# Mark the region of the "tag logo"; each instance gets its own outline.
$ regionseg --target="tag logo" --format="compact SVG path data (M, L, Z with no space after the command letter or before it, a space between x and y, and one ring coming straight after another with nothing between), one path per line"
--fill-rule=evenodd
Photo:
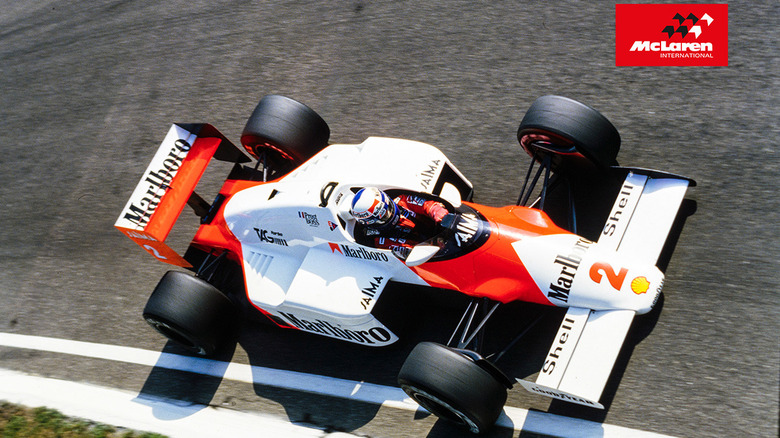
M728 66L728 4L617 4L615 18L616 40L616 66Z

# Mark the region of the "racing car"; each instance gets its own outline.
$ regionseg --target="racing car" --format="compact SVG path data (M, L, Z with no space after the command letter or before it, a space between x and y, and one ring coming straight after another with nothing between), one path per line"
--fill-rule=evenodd
M517 383L536 394L601 409L601 395L634 316L651 311L661 292L665 276L656 265L692 179L657 171L617 166L620 137L614 125L594 108L566 97L550 95L537 98L526 112L516 133L520 146L531 159L517 203L495 208L473 202L473 185L440 150L424 142L371 136L359 144L331 144L328 124L310 107L282 95L263 96L250 116L241 135L241 150L210 124L173 124L114 225L159 261L183 268L167 272L153 291L142 313L147 322L170 340L200 355L212 355L233 335L239 315L235 298L225 292L224 278L241 279L241 299L278 326L372 347L392 345L400 337L377 310L388 299L389 283L408 284L452 291L468 298L468 304L448 341L418 343L408 356L398 374L398 385L427 411L479 433L493 426L514 383L494 364L524 333L496 351L485 351L484 326L500 306L519 301L567 309L535 381L517 379ZM357 191L372 186L392 196L410 194L441 202L449 212L431 234L404 255L376 246L348 208ZM596 236L588 238L577 232L583 218L572 191L599 187L594 180L618 178L617 190L598 194L615 199ZM184 255L165 244L172 227L188 204L199 218L199 226ZM212 158L233 164L213 202L208 202L194 191Z

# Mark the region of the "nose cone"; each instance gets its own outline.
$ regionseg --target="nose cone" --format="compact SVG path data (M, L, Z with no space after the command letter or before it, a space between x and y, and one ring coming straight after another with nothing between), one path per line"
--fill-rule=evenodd
M649 312L655 303L663 285L664 274L655 266L633 261L578 236L569 234L557 234L523 239L513 244L515 250L537 285L552 304L564 307L578 307L600 310L628 309L641 313Z

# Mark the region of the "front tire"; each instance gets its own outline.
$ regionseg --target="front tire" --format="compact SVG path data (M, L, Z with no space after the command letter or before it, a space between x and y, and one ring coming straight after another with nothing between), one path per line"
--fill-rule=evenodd
M229 298L215 287L201 279L183 272L169 271L163 276L150 297L143 311L143 317L153 328L177 344L199 355L210 356L220 349L234 333L238 316L237 310Z
M474 433L482 433L492 427L500 414L507 399L507 387L489 371L481 366L474 359L455 350L436 343L424 342L417 345L412 351L401 368L398 378L399 385L408 395L424 408L438 417L467 428Z
M551 154L554 167L577 168L588 162L602 170L617 163L616 159L620 146L620 136L617 130L608 119L596 110L580 102L562 96L548 95L537 98L526 113L519 126L517 136L518 140L527 153L539 161L546 154Z

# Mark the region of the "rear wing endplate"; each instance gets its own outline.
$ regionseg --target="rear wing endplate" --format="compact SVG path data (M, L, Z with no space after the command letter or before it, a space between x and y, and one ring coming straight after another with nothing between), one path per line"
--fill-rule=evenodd
M173 124L151 162L144 173L116 222L115 227L162 262L184 267L192 267L186 260L164 242L183 209L188 202L212 157L228 162L245 162L250 160L215 128L207 124Z

